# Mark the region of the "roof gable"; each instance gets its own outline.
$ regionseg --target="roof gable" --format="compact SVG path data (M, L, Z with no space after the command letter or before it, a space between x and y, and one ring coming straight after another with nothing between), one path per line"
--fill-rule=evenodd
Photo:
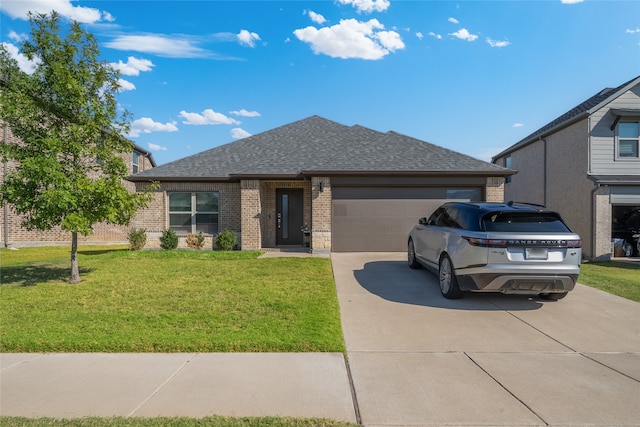
M583 118L588 116L611 102L636 85L640 84L640 76L630 80L615 88L606 88L547 124L532 133L519 141L515 144L493 157L494 160L518 149L561 128L565 127Z
M205 180L236 179L242 177L297 177L303 174L396 173L458 172L500 176L511 174L507 169L422 141L393 132L383 133L357 125L346 126L315 115L307 118L190 156L135 175L131 179L136 181L154 179Z

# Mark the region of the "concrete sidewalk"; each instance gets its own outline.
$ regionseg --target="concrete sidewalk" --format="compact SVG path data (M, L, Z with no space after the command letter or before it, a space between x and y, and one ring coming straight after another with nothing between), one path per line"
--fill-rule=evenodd
M340 353L284 353L108 354L94 353L90 354L0 354L0 415L8 416L70 418L93 416L108 417L115 416L134 417L183 416L200 418L211 415L240 416L283 416L332 419L351 422L357 421L344 356Z

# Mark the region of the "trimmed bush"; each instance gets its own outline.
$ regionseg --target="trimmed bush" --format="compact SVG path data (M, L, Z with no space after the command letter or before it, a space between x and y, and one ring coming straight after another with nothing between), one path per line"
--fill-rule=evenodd
M216 247L221 250L225 251L229 251L233 249L237 242L237 238L236 233L230 230L225 230L217 235L216 240Z
M178 237L174 230L169 229L164 230L160 239L160 245L162 249L167 250L172 250L177 248L178 244Z
M147 240L146 229L142 228L140 229L132 228L129 233L128 236L129 245L129 249L133 251L141 250L145 247Z
M205 238L201 230L197 235L196 235L192 233L188 233L186 240L187 246L192 249L201 250L205 243Z

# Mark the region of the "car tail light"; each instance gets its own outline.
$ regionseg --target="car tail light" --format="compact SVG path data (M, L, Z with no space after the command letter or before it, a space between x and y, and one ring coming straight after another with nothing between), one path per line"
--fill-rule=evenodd
M580 248L581 246L581 240L567 240L566 243L568 248Z
M463 237L466 240L473 246L488 247L507 247L507 241L502 239L485 239L481 238Z

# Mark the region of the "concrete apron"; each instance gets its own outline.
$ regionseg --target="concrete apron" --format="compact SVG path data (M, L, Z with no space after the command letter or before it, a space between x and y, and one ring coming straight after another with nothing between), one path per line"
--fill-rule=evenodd
M524 296L510 296L498 294L467 294L462 300L447 301L440 294L436 277L425 270L412 270L407 267L404 253L333 253L332 259L355 394L362 423L367 426L386 425L640 425L640 304L580 285L563 300L552 302Z

